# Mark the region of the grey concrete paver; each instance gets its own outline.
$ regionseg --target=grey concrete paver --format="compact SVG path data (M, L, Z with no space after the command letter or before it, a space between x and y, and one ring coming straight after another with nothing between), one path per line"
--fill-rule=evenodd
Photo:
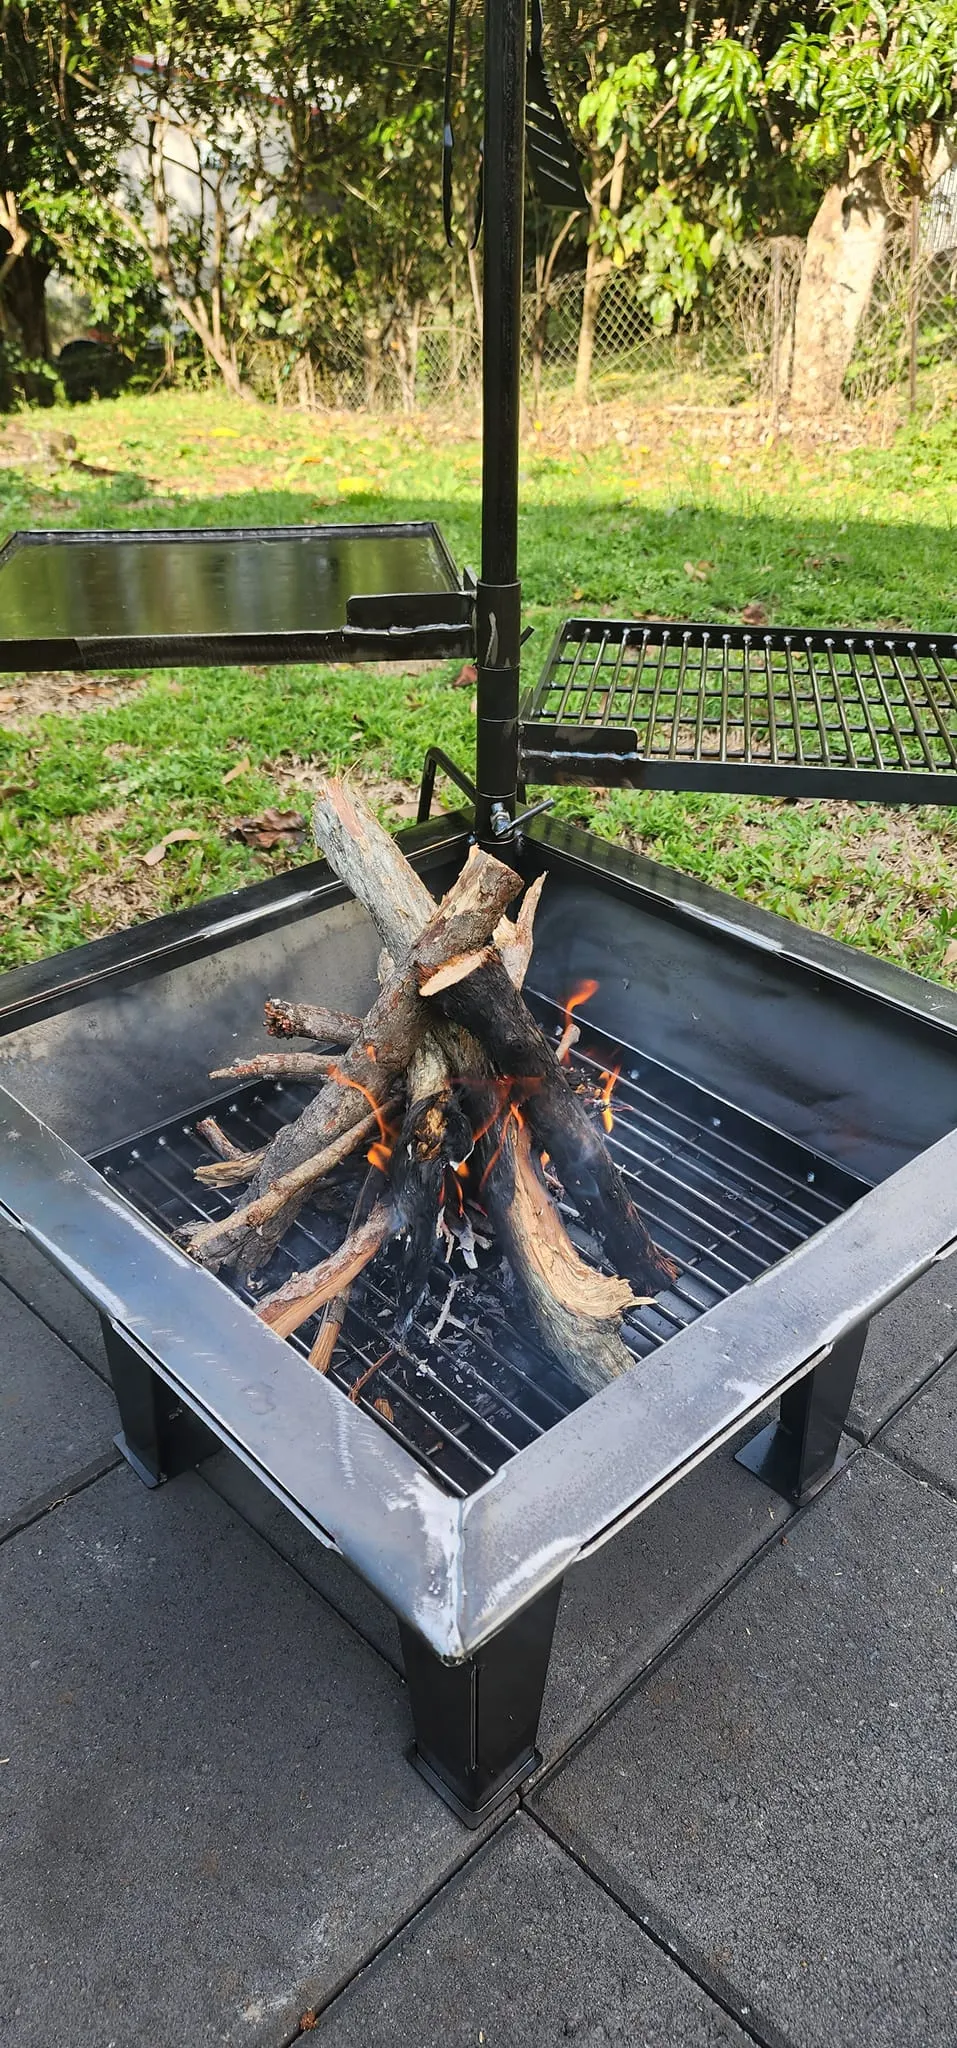
M746 2036L554 1842L524 1816L509 1825L321 2018L313 2035L318 2048L385 2048L390 2042L421 2048L556 2048L563 2042L590 2048L745 2048Z
M84 1470L113 1455L112 1439L117 1427L115 1405L109 1390L7 1287L0 1287L0 1533L60 1490Z
M849 1418L849 1427L863 1442L869 1442L903 1401L917 1389L957 1347L957 1255L932 1268L872 1320Z
M568 1576L562 1599L540 1730L540 1745L546 1758L558 1754L585 1729L787 1519L789 1507L735 1463L730 1448L708 1462L611 1543ZM238 1461L222 1452L203 1466L204 1475L398 1670L402 1669L398 1629L392 1614L335 1553L322 1548Z
M729 1980L754 2011L801 2048L925 2048L957 2042L957 1826L953 1766L957 1727L957 1507L878 1456L864 1453L743 1582L533 1798L543 1817L618 1894L662 1930L673 1928L703 1969Z
M193 1474L149 1494L124 1466L0 1548L0 1838L3 1842L3 1911L0 1915L0 2039L25 2048L67 2039L84 2047L277 2048L306 2008L335 1991L476 1845L404 1760L410 1733L403 1690L393 1673Z
M895 1418L881 1438L881 1449L889 1452L919 1474L957 1495L957 1364L956 1360L945 1366L928 1387Z
M732 1445L709 1460L568 1576L563 1594L543 1713L540 1744L544 1755L555 1754L580 1734L662 1650L789 1518L790 1506L734 1462Z
M63 1274L32 1245L23 1232L0 1222L0 1279L89 1365L105 1380L109 1376L98 1313Z

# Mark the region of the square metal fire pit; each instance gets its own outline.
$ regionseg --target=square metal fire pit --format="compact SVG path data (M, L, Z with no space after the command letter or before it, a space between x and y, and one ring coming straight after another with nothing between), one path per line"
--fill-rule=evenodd
M444 1268L409 1340L354 1402L346 1390L375 1357L390 1316L388 1271L367 1284L329 1380L256 1320L247 1301L187 1258L165 1234L195 1201L193 1124L212 1098L207 1074L255 1024L267 989L360 1011L375 987L376 936L370 922L321 864L6 976L0 985L0 1205L102 1313L127 1454L153 1484L225 1443L324 1544L335 1546L394 1609L401 1624L419 1765L463 1816L474 1822L534 1767L538 1714L562 1576L732 1435L781 1400L782 1418L761 1435L754 1458L767 1479L804 1499L832 1472L869 1316L957 1242L957 997L566 828L542 826L510 852L527 878L547 868L529 987L546 1022L577 980L595 978L581 1057L624 1057L615 1149L656 1232L681 1265L678 1283L628 1319L633 1370L588 1402L535 1347L495 1271L434 1342L427 1332L447 1286ZM446 887L468 850L467 821L450 818L405 834L406 847L434 891ZM229 1096L224 1116L268 1130L296 1104L255 1088ZM298 1226L322 1246L342 1221L314 1208Z
M248 1299L190 1261L168 1234L196 1204L194 1123L211 1102L208 1075L246 1045L270 992L363 1014L376 987L377 938L371 922L321 864L18 971L0 980L0 1207L101 1311L126 1456L152 1485L226 1444L322 1543L336 1548L395 1611L400 1623L419 1769L472 1825L529 1775L562 1576L751 1420L781 1411L744 1454L768 1482L805 1501L834 1470L869 1317L957 1242L957 996L566 828L518 832L522 779L671 780L673 786L812 787L767 778L862 776L861 793L910 792L947 795L957 752L955 650L880 648L869 671L806 634L806 665L770 632L755 658L731 637L570 622L536 694L521 711L522 619L517 550L526 18L525 0L486 0L483 564L474 590L460 582L434 527L20 537L0 553L1 663L12 668L474 653L477 675L474 817L421 823L404 844L436 893L459 873L473 828L531 879L547 869L528 987L546 1021L583 979L598 983L580 1056L624 1067L614 1144L641 1206L680 1269L676 1281L627 1319L632 1368L588 1401L532 1343L499 1271L484 1269L452 1317L443 1308L444 1274L408 1341L398 1342L387 1265L364 1280L328 1379L255 1317ZM296 1098L248 1089L219 1107L237 1133L274 1128ZM344 1220L315 1202L300 1216L298 1249L325 1245ZM530 75L541 158L542 73L535 31ZM463 774L432 748L422 788L425 812L436 765Z

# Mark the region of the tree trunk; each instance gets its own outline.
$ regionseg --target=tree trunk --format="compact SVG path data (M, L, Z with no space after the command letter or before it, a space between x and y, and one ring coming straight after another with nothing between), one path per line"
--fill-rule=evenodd
M878 167L871 166L847 176L827 191L808 234L806 255L796 305L792 383L790 397L791 409L824 413L836 406L884 249L890 216Z
M3 282L4 325L13 324L25 356L33 360L49 360L50 349L45 299L45 286L49 267L30 248L26 246L11 265Z
M609 186L607 210L616 219L621 209L628 152L628 138L624 136L618 144L610 176L595 178L589 192L589 236L581 319L578 344L574 393L576 400L587 403L591 378L598 314L605 283L613 266L609 256L602 254L598 240L602 217L601 197L605 184Z
M608 266L606 261L601 257L596 243L590 242L588 248L576 361L574 394L577 401L587 403L591 379L598 314Z

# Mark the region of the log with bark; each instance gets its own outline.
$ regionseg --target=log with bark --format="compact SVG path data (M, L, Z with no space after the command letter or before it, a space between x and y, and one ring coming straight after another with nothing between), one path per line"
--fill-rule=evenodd
M313 819L316 844L376 925L383 947L380 991L365 1018L271 996L266 1006L267 1031L279 1038L300 1037L345 1050L260 1054L218 1072L231 1078L276 1075L321 1083L313 1100L261 1153L243 1158L210 1120L206 1127L217 1161L199 1172L220 1186L248 1171L248 1199L228 1217L183 1233L194 1256L213 1268L233 1263L244 1275L263 1265L317 1184L371 1136L370 1165L342 1245L307 1272L293 1274L259 1305L260 1318L284 1337L324 1309L310 1357L320 1371L328 1370L354 1285L367 1265L394 1239L400 1248L393 1266L397 1342L401 1343L424 1293L440 1247L475 1265L476 1223L482 1213L525 1298L542 1342L586 1392L594 1392L632 1363L620 1329L627 1308L675 1277L672 1263L655 1247L624 1185L582 1092L576 1091L522 998L542 877L527 891L515 923L503 913L521 888L520 878L491 855L473 850L461 875L439 905L360 797L332 779L321 787ZM553 1199L554 1176L603 1247L614 1273L587 1263L575 1248ZM546 1153L551 1162L549 1185L538 1161Z

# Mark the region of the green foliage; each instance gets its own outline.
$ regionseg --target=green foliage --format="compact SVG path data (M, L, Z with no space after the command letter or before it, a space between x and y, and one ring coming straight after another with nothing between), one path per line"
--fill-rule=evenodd
M882 161L909 175L918 187L928 154L928 128L940 128L954 113L957 66L957 5L954 0L897 0L889 8L869 0L852 0L831 10L823 30L795 25L768 66L765 81L770 92L789 99L800 114L796 146L809 165L834 166L852 151L863 162Z
M101 276L113 258L116 235L104 198L114 178L118 152L129 130L128 109L117 87L143 19L130 0L7 0L0 12L0 225L0 331L20 330L18 338L28 349L35 336L45 341L42 307L43 281L55 263L80 264L97 249Z

